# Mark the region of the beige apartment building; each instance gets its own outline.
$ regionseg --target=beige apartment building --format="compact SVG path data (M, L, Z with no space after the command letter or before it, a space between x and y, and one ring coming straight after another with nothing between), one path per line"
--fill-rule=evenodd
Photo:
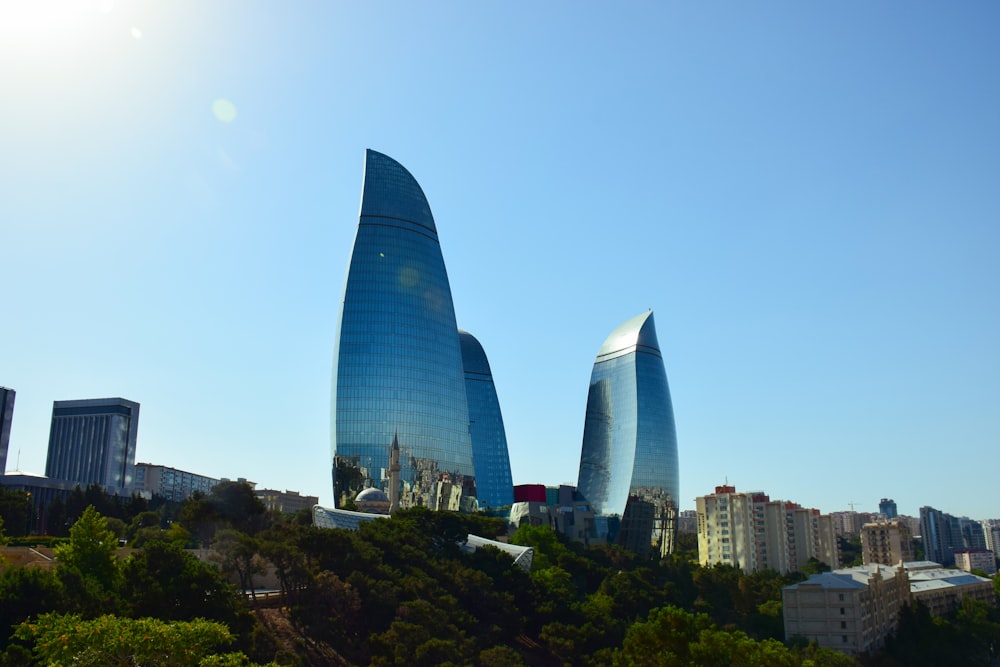
M798 635L817 642L821 646L851 654L870 653L881 648L886 638L897 626L899 608L911 602L921 602L934 617L944 615L959 609L963 598L969 597L995 606L996 598L992 580L954 569L943 569L940 564L928 561L917 561L888 566L876 563L813 575L806 581L783 588L782 605L786 640Z
M716 486L715 493L696 498L697 528L700 564L709 566L720 563L735 566L748 573L769 569L784 573L800 571L812 557L831 566L838 565L835 531L829 516L821 515L818 510L800 507L797 503L771 499L761 491L738 493L733 485Z
M886 565L895 565L901 562L909 562L913 560L912 535L908 523L895 520L882 520L865 524L862 528L860 535L862 544L862 556L864 565L880 563Z
M886 639L897 627L899 610L909 601L909 583L906 571L901 564L894 567L873 564L831 571L812 576L806 581L784 588L782 592L782 605L786 638L801 636L815 641L821 646L854 655L877 651L883 646Z

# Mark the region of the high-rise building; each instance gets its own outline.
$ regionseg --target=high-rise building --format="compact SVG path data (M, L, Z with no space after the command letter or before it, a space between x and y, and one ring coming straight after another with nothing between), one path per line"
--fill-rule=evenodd
M10 432L13 415L13 411L16 392L12 389L0 387L0 475L4 474L6 470L6 462L9 445Z
M879 505L879 513L885 516L886 519L893 519L898 516L896 503L893 499L881 498Z
M381 153L367 150L359 222L348 269L335 340L331 408L332 473L336 506L341 506L363 488L374 487L387 491L392 443L397 438L400 454L400 507L420 505L436 509L473 510L477 508L473 454L462 356L451 292L436 228L427 200L417 182L402 165Z
M897 520L882 520L864 525L861 532L862 551L863 563L867 565L878 563L888 565L896 565L901 562L908 562L914 559L912 544L912 535L907 522Z
M715 493L698 497L696 502L699 561L704 567L720 563L737 567L748 573L771 569L783 573L801 571L811 557L830 566L838 565L836 534L830 515L822 515L817 509L805 508L796 503L771 499L761 491L737 492L734 486L724 485L715 488Z
M133 482L139 409L138 403L120 398L54 401L45 473L47 477L78 483L82 486L98 484L110 491L131 487Z
M920 507L920 531L926 559L947 566L955 565L954 551L965 548L987 549L987 539L981 523L972 520L966 517L956 517L931 507Z
M467 398L478 499L481 506L494 508L508 506L513 503L513 487L506 436L500 406L487 356L478 340L468 332L459 331Z
M607 520L598 524L599 535L638 552L648 551L655 542L663 554L672 551L679 486L678 450L671 399L662 357L657 340L652 310L626 321L611 333L599 350L593 369L589 388L578 482L578 490L590 503L596 516ZM615 531L614 520L620 520L620 527Z

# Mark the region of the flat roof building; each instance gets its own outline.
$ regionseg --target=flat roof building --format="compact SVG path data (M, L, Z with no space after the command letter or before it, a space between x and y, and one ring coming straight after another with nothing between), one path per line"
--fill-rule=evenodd
M47 477L78 483L82 486L97 484L112 492L118 489L130 489L133 483L139 409L138 403L121 398L105 398L84 400L54 401L45 473Z

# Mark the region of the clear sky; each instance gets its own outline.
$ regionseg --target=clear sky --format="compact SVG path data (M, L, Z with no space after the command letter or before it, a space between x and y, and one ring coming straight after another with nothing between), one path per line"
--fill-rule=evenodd
M477 336L489 356L505 420L515 483L576 483L590 368L605 337L624 321L652 307L671 389L679 442L682 510L723 481L824 510L876 510L880 497L893 497L906 515L926 505L973 518L1000 517L1000 95L1000 4L993 2L424 2L101 1L3 0L0 20L0 384L17 390L8 468L43 473L52 400L121 396L142 403L137 460L312 494L330 504L329 401L334 330L359 207L364 148L372 147L402 162L422 185L436 219L460 326Z

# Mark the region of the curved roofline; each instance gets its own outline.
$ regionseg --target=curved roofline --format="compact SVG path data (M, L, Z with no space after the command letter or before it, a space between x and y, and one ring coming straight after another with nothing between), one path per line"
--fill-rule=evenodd
M365 158L360 216L382 217L408 221L424 227L436 235L437 231L427 198L419 183L408 169L395 159L381 152L368 148L365 151ZM384 196L387 185L392 193L391 197ZM395 175L395 179L387 178ZM396 183L388 183L394 179ZM404 182L399 182L400 176Z
M660 353L653 316L653 312L651 309L628 320L615 329L606 339L597 354L598 361L619 356L634 351L639 347L646 348L646 351Z

